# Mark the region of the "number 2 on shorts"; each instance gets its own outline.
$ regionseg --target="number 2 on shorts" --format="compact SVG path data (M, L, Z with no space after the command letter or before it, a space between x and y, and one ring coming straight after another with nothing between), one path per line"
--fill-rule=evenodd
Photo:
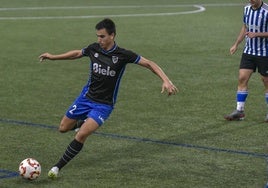
M71 110L69 110L69 113L72 114L73 114L73 113L77 108L77 106L75 105L73 105Z

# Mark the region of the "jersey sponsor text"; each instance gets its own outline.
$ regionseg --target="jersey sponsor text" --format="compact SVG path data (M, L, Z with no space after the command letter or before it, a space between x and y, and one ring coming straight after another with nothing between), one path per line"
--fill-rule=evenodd
M110 65L109 67L108 65L106 69L102 67L102 66L97 63L93 63L93 70L94 72L105 76L109 76L114 77L116 75L116 71L112 70L111 69Z

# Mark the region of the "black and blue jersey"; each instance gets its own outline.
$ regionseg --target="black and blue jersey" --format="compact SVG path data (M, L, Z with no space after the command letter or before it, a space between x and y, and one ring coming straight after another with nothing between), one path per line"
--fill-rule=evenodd
M87 89L86 95L88 98L96 102L110 105L114 105L116 101L118 91L121 79L124 72L125 68L128 63L138 63L141 57L135 53L129 50L124 49L119 47L115 44L111 50L107 51L103 50L98 43L93 43L87 47L82 49L83 56L88 56L90 59L90 72L89 79L87 85L88 91Z

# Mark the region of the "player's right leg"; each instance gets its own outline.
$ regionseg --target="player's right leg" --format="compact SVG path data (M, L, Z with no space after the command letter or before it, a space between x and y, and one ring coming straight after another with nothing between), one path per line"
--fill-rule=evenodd
M245 116L244 110L246 101L248 94L248 83L253 71L252 69L247 69L243 68L239 70L238 87L236 94L236 101L237 103L236 108L233 112L229 114L224 116L225 119L229 121L238 120L243 120Z

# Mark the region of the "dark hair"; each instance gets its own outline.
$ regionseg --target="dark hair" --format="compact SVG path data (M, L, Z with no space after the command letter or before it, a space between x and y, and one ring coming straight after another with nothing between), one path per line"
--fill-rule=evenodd
M106 29L107 32L110 36L113 32L116 36L116 28L115 24L111 19L107 18L105 19L104 19L98 23L96 24L95 29L97 30Z

